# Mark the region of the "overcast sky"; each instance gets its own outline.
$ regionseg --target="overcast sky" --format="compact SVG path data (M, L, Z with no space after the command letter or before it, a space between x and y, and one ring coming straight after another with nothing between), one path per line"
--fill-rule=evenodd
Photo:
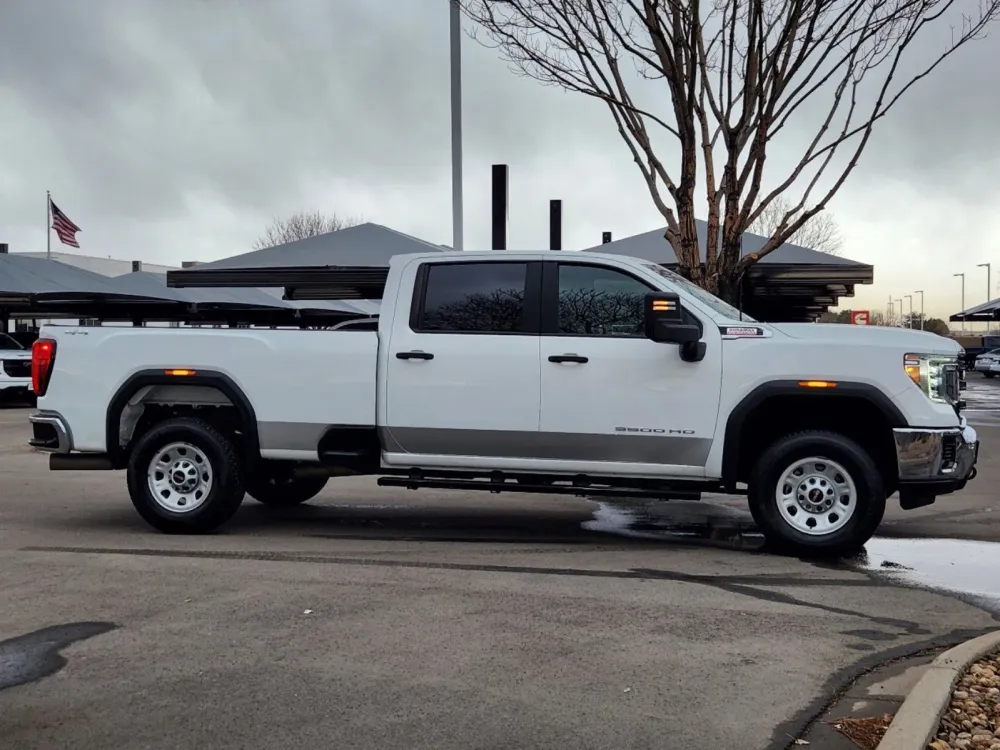
M17 251L45 249L45 190L80 228L81 253L172 264L188 259L209 260L246 251L272 217L307 208L357 215L437 243L451 243L448 9L443 0L8 0L0 13L0 144L4 162L0 174L0 239ZM846 236L844 255L876 265L876 285L860 289L853 307L885 308L886 299L925 289L927 312L940 316L958 309L960 282L950 274L965 271L967 307L986 298L985 262L996 262L992 297L1000 296L1000 188L997 181L1000 48L995 35L966 48L916 89L902 108L881 124L858 169L830 207ZM506 162L511 168L510 238L513 249L546 246L548 199L563 198L565 246L579 249L597 244L604 229L619 238L663 225L603 106L511 74L494 52L467 40L464 45L466 246L489 247L489 165Z

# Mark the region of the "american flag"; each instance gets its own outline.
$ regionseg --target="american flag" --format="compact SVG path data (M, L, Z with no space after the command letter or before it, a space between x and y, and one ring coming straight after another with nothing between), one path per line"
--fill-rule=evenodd
M50 198L49 201L52 220L52 226L62 243L78 249L80 246L75 236L77 232L81 231L79 227L72 222L56 205Z

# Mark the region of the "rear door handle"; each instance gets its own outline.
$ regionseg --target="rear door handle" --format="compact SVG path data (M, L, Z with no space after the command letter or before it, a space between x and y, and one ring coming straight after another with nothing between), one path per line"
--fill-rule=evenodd
M548 361L556 363L586 363L589 361L588 357L572 354L565 354L563 355L552 355L548 357Z
M435 356L431 353L417 350L419 351L397 352L396 356L398 359L407 360L415 359L420 360L432 360Z

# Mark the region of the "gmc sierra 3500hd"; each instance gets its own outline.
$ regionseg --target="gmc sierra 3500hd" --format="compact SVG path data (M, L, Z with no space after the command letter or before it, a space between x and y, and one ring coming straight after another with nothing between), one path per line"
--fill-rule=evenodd
M917 508L962 488L975 474L979 440L961 415L959 345L935 334L891 328L757 322L669 270L643 260L591 253L487 251L396 256L386 273L379 319L339 330L45 327L33 350L33 384L38 396L31 445L51 453L51 469L125 469L132 503L147 523L166 533L209 533L231 518L247 494L268 505L294 505L311 499L336 474L375 474L381 485L604 496L689 497L705 492L745 493L755 521L773 547L800 554L840 555L855 552L873 535L894 492L903 508Z

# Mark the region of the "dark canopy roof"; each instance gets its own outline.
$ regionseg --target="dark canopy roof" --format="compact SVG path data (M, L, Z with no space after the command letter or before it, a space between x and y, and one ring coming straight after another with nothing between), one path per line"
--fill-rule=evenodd
M183 303L219 308L266 308L295 310L332 311L363 315L378 314L378 304L365 300L337 300L306 302L293 302L281 298L282 289L272 291L255 288L172 288L167 286L166 275L139 271L124 274L113 279L114 286L123 292Z
M853 297L855 284L872 284L874 276L873 266L786 242L749 269L744 281L742 307L750 316L769 321L810 321L839 304L842 297ZM664 229L658 229L589 248L593 251L638 257L666 266L676 266L676 256L664 236ZM744 233L742 247L743 256L759 251L768 239L751 233ZM707 247L707 223L697 220L699 247Z
M312 294L313 299L343 299L370 300L379 298L389 260L396 255L449 249L373 223L366 223L297 241L167 273L167 283L172 287L265 287L272 283L288 288L287 269L350 269L350 286L335 292Z
M370 223L178 271L167 272L167 283L172 287L261 287L276 283L284 287L286 299L379 299L390 260L394 255L450 249ZM853 297L855 284L873 283L873 266L786 243L750 269L744 281L742 306L751 316L772 321L811 321L846 297ZM676 257L659 229L588 249L593 251L639 257L667 266L676 265ZM743 240L744 255L760 250L767 238L745 233ZM701 247L706 246L706 223L697 222Z
M998 298L967 309L958 313L951 315L949 319L951 322L984 321L991 321L1000 319L1000 298Z
M0 322L9 317L58 317L95 318L105 320L166 320L196 322L243 322L270 325L325 325L347 319L377 315L379 306L366 300L295 302L282 299L283 289L234 288L173 289L166 286L166 275L140 271L109 277L49 259L0 253Z
M113 298L123 298L130 297L140 299L146 295L118 289L112 280L107 277L57 261L41 258L21 256L16 254L0 253L0 303L20 302L35 298L54 300L63 299L70 300L102 295Z
M444 249L442 247L374 223L364 223L355 226L280 245L251 252L212 262L200 264L187 270L193 273L215 270L285 267L338 266L379 266L388 265L390 259L396 255Z
M591 252L618 254L641 258L663 265L676 265L676 255L664 236L665 229L657 229L585 249ZM759 261L765 265L819 265L870 268L864 264L851 260L789 243L785 243ZM764 245L768 238L747 232L743 234L742 252L744 256L759 251ZM707 247L707 223L696 219L699 247L703 248Z

